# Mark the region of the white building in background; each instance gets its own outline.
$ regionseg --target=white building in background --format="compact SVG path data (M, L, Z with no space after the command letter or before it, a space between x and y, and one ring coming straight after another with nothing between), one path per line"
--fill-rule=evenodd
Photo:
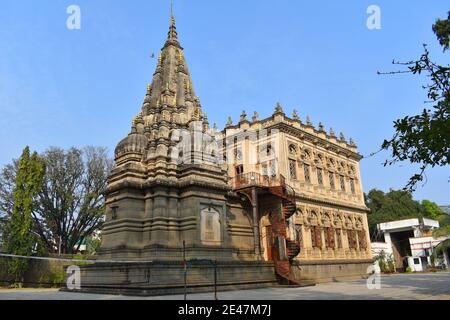
M387 255L392 255L394 260L396 269L405 271L408 266L415 272L425 271L428 266L433 265L432 256L434 248L447 238L435 239L432 235L433 230L439 228L439 222L434 220L425 218L421 219L417 218L382 223L377 225L378 230L383 234L385 242L372 242L372 252L375 257L383 251ZM438 258L438 265L444 264L448 266L450 261L448 252L444 252L442 256Z

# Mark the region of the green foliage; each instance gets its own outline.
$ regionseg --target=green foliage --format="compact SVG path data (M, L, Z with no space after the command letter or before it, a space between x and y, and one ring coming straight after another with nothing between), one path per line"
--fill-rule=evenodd
M406 273L412 273L413 272L411 267L409 265L406 269Z
M82 150L74 148L68 150L52 147L39 156L45 161L46 169L44 180L34 200L32 215L33 221L33 231L38 234L43 248L50 253L57 253L60 246L62 254L69 254L77 251L77 245L83 239L95 233L101 226L104 220L105 207L103 194L107 184L107 178L113 165L113 161L109 159L105 148L87 147ZM0 173L0 233L3 220L7 221L11 219L13 202L13 190L19 166L18 161L14 161L10 164L6 165Z
M387 193L373 188L365 197L366 204L371 211L371 212L368 216L368 220L369 228L372 239L381 240L378 235L377 230L377 224L387 222L403 219L414 218L418 218L426 216L426 212L421 204L417 201L413 200L411 193L404 191L391 190Z
M395 267L394 260L391 254L387 255L384 251L381 251L380 254L374 257L374 260L377 261L380 268L381 272L386 273L391 273L395 272Z
M441 216L445 214L439 206L435 203L428 200L423 200L422 203L421 203L426 213L426 216L431 218L433 219L437 219Z
M391 158L385 162L385 166L394 164L398 162L405 161L420 165L420 171L409 179L405 189L411 191L415 190L417 183L424 180L424 173L428 167L441 166L446 166L450 164L450 67L439 65L431 60L427 46L424 45L424 53L418 60L406 62L392 62L407 68L406 70L391 72L387 74L408 73L416 75L424 74L431 81L422 87L427 90L427 106L420 114L413 116L407 116L394 122L395 133L392 139L383 141L382 149L391 150ZM444 50L448 49L450 32L450 20L438 20L433 26L433 30Z
M86 251L87 255L95 255L98 251L100 249L101 243L101 238L93 236L91 236L87 238L86 243Z
M434 256L441 255L450 248L450 239L448 239L443 241L437 246L436 246L433 252Z
M438 207L435 203L425 200L421 202L424 207L426 211L427 210L431 217L439 222L440 227L437 229L433 231L433 236L436 238L448 236L450 236L450 215L447 214ZM427 202L431 203L431 205L428 205Z
M441 227L434 231L433 235L437 237L450 235L450 215L445 214L436 203L425 199L421 203L413 199L411 192L400 190L391 190L387 193L376 189L372 189L365 196L365 200L367 207L372 211L368 216L368 221L370 233L373 240L383 240L377 231L377 224L393 221L414 218L421 218L425 217L439 221Z
M18 168L13 195L13 202L12 215L10 220L6 227L4 238L4 246L7 252L11 254L26 256L31 256L33 253L33 248L37 241L36 237L32 232L33 223L32 212L34 199L41 186L45 172L45 164L35 151L30 158L30 151L27 146L23 152L18 164ZM28 261L25 259L11 259L9 266L9 272L13 274L17 283L22 283L24 274L28 266Z
M53 287L57 288L61 286L62 283L64 283L65 277L65 271L63 266L60 267L54 270L48 272L43 275L39 278L39 283L41 287L50 288L48 287Z
M448 13L448 18L445 20L437 19L435 24L433 26L433 31L436 35L440 44L443 48L444 51L449 49L450 47L450 10Z

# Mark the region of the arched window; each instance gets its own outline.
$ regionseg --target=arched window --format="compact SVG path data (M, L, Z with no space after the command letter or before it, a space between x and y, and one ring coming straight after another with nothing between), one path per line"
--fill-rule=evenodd
M297 148L294 144L290 144L289 147L289 154L294 155L298 154L297 153Z
M330 227L326 227L325 229L326 243L326 247L329 249L334 249L335 247L335 234L334 229Z
M311 226L311 239L312 247L315 248L322 248L322 241L321 234L321 230L319 226Z

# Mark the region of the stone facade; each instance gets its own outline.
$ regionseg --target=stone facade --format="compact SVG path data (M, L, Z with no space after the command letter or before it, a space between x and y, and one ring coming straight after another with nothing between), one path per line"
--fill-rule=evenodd
M296 213L287 221L288 237L298 243L301 252L293 259L292 268L298 276L300 269L306 270L316 266L333 265L337 263L351 270L343 275L347 277L352 274L362 274L362 265L367 267L372 258L367 218L368 209L365 205L359 167L360 156L352 139L348 143L342 133L337 137L332 129L327 133L321 123L317 129L311 123L308 117L304 124L295 110L291 118L283 112L281 104L276 105L274 115L261 121L256 111L251 121L247 120L245 110L238 123L234 124L229 120L227 127L216 137L222 140L223 152L225 157L228 175L232 179L254 174L264 176L284 176L286 183L295 191L296 205ZM262 206L259 213L262 255L264 259L268 259L268 245L264 229L267 225L267 210ZM322 277L329 280L332 274ZM319 280L319 276L311 277Z
M83 267L84 291L160 293L163 287L179 290L182 286L184 261L201 260L213 261L220 272L219 285L224 288L273 284L276 280L286 283L300 284L304 281L316 282L352 276L365 276L365 267L371 263L370 244L358 162L361 158L353 142L324 131L322 125L316 130L309 121L302 123L296 113L289 119L278 104L272 117L260 121L256 113L250 122L244 112L238 124L228 123L223 132L211 127L194 90L182 48L178 40L174 17L172 18L167 40L161 51L152 82L148 87L140 113L133 121L130 134L119 143L115 151L116 166L111 174L106 195L106 219L99 259L112 261L108 264ZM199 264L189 275L191 286L211 286L211 277L200 280L202 272L210 274L210 266Z

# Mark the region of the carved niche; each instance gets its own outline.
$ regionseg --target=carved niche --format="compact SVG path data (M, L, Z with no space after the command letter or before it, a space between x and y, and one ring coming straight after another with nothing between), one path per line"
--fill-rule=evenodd
M221 236L221 229L220 212L212 207L208 207L201 210L201 240L202 244L216 246L220 246L222 237Z

